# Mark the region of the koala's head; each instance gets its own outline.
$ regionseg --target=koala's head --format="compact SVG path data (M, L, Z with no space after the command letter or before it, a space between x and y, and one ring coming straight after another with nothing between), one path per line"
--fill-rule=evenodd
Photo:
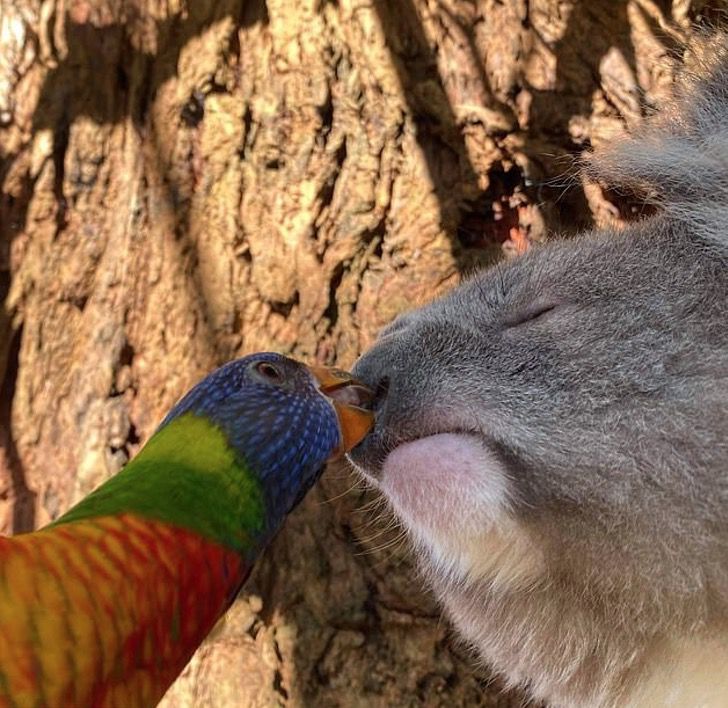
M725 573L727 564L714 562L728 544L728 258L725 250L657 218L624 232L599 232L573 241L548 244L472 278L445 297L397 319L355 366L355 375L378 390L376 429L350 455L355 465L380 487L431 561L452 575L507 573L512 581L535 582L540 578L611 591L622 585L651 586L659 576L661 593L687 593L716 568ZM508 550L489 541L491 533L505 534L511 559L494 557Z

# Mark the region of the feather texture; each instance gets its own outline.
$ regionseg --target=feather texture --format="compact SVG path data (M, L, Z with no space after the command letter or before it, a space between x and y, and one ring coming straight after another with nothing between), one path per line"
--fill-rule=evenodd
M343 372L309 368L279 355L265 353L229 363L207 377L176 405L141 452L122 470L46 529L0 541L0 708L23 708L27 706L154 706L235 597L260 552L318 476L326 460L343 449L343 439L355 442L367 432L362 424L370 414L328 397L353 381ZM349 410L356 435L341 425Z

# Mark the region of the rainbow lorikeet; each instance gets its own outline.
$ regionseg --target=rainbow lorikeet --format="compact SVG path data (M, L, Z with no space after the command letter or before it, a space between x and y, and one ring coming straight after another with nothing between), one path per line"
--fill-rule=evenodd
M369 393L347 374L338 370L309 367L277 354L263 353L232 361L206 377L174 407L138 455L117 474L50 525L36 532L0 539L0 707L60 706L147 706L156 704L238 593L258 555L321 472L324 462L354 446L371 427L372 414L360 407Z

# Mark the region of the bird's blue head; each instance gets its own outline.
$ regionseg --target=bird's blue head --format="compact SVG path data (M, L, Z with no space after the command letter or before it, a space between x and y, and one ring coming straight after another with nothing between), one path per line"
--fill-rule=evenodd
M206 418L224 433L229 445L241 461L260 481L267 498L266 504L272 517L280 518L296 505L318 477L326 461L348 450L360 441L372 426L372 413L362 407L369 398L369 391L344 371L320 367L310 367L279 354L265 352L250 355L226 364L206 377L183 397L164 419L159 429L186 413Z

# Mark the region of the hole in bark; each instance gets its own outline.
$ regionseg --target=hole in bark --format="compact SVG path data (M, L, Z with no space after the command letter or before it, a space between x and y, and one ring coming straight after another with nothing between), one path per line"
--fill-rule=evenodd
M332 203L337 177L340 172L347 155L347 150L346 141L345 139L336 151L335 156L335 161L337 166L337 170L331 174L328 180L323 184L318 196L321 203L321 211Z
M335 155L335 162L340 170L343 166L345 161L348 153L346 139L344 139L341 144L337 149Z
M143 68L139 72L141 79L139 86L134 94L139 97L138 105L136 112L132 104L129 110L130 117L136 126L142 126L146 118L150 106L156 95L156 91L158 84L153 83L153 76L154 66L148 55L144 55L145 60Z
M198 90L194 90L186 103L181 110L180 115L181 120L187 127L194 128L201 122L204 117L205 107L204 109L205 94Z
M22 232L26 228L27 206L32 196L36 179L29 174L25 174L20 180L20 191L15 195L0 191L0 248L4 249L0 257L0 262L5 263L9 262L9 248L11 240L18 232ZM13 164L13 160L7 159L0 167L0 185L4 182L7 173Z
M330 92L328 92L325 103L317 108L321 121L321 127L320 129L324 137L328 135L333 125L334 107L333 100Z
M376 258L381 259L383 255L383 244L386 231L386 219L382 218L373 228L363 233L361 237L363 243L368 245L374 242L375 244L374 248L372 251L372 256Z
M233 318L232 331L234 333L241 333L243 326L243 320L240 312L236 310L233 314Z
M523 184L522 174L516 166L506 169L493 170L490 174L490 187L465 206L456 231L458 241L464 248L471 249L485 248L497 244L501 244L508 240L512 228L517 228L519 224L518 208L512 204L510 199Z
M114 445L110 445L111 452L114 453L122 451L126 459L125 462L132 458L136 451L136 447L140 442L140 438L138 432L134 424L130 419L129 423L129 427L126 438L120 447L115 447Z
M273 689L282 696L284 700L287 700L289 696L287 690L283 687L282 682L282 675L280 671L276 670L274 674L273 683ZM280 654L276 648L276 652L280 660Z
M336 179L336 175L331 175L327 181L323 184L318 196L321 204L321 209L328 207L332 201L335 189Z
M14 442L11 416L12 404L19 367L19 355L22 336L22 326L15 332L10 345L4 379L0 384L0 447L4 453L0 458L0 462L4 456L4 462L10 478L13 499L12 532L17 533L27 532L33 529L35 524L35 506L36 494L27 486L26 473Z
M245 109L243 117L244 126L243 143L241 150L239 152L241 159L245 159L247 154L247 149L249 145L253 120L252 112L249 104Z
M269 306L272 312L281 315L287 319L290 315L293 307L299 303L299 294L296 290L292 299L288 301L269 301Z
M244 27L249 27L259 23L266 25L270 24L269 12L265 0L259 0L256 2L247 2L243 3L243 11L241 17L241 25Z
M116 72L117 80L117 84L119 88L119 92L125 96L128 92L129 86L129 81L127 73L125 68L123 65L119 65Z
M241 52L240 36L238 31L234 29L231 33L226 53L228 61L236 62L240 56Z
M83 312L87 303L89 298L87 294L78 294L70 297L70 303L75 307L81 312Z
M67 201L64 195L63 188L65 173L65 157L69 141L70 128L68 118L64 116L58 121L58 128L54 134L54 139L52 157L54 165L54 194L56 198L57 207L56 218L56 227L59 232L67 225L66 211L67 213Z
M140 442L140 438L138 432L134 423L130 421L129 426L129 431L127 435L126 446L125 444L126 451L129 457L131 457L130 446L137 446Z
M383 246L384 240L381 236L376 242L374 250L372 251L372 255L377 258L381 260L383 256Z
M118 365L119 367L131 365L134 357L135 351L132 345L126 340L119 354L119 361Z
M8 261L10 257L0 250L0 303L4 303L10 288L11 280ZM9 247L9 244L0 244L0 248L4 247Z
M344 270L344 265L340 263L336 265L331 277L329 289L329 304L322 315L329 320L328 330L331 331L335 325L338 319L338 304L336 298L336 292L340 285L343 278Z

